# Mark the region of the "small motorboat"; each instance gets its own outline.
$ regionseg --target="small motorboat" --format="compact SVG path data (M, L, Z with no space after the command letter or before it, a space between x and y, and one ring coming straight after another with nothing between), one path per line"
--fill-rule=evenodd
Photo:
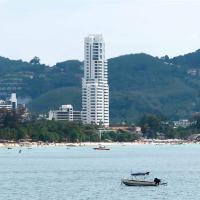
M127 186L158 186L158 184L157 184L153 181L140 180L128 179L122 179L122 183L126 185Z
M142 176L144 177L149 175L151 173L149 172L140 172L138 173L133 173L130 175L135 177L135 178L134 180L133 178L129 179L125 178L121 179L121 183L122 183L127 186L154 186L163 185L167 185L167 183L161 182L161 179L155 178L153 179L155 180L145 180L145 177L143 180L139 179L136 178L138 176Z
M92 148L95 150L110 150L110 148L106 148L105 146L99 145L99 147Z

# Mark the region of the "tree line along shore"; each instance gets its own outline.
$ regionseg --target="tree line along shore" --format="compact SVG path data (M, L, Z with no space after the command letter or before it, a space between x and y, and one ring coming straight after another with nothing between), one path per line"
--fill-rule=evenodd
M101 127L94 125L83 125L82 123L78 123L65 121L51 121L43 119L38 121L36 118L31 118L29 121L23 120L23 113L11 111L0 110L0 142L8 141L12 141L16 142L25 141L37 142L38 141L50 143L54 142L57 143L70 143L93 142L136 142L140 141L141 144L146 139L156 139L160 140L175 139L186 141L191 139L193 135L198 135L200 130L200 116L196 116L192 119L195 123L188 127L182 127L174 128L170 122L164 117L160 115L148 114L144 115L135 125L127 124L131 127L136 126L136 125L141 127L141 133L135 132L133 128L125 130L120 129L116 130L112 130L112 127L107 130L101 132L101 135L99 131ZM147 142L151 141L146 140Z

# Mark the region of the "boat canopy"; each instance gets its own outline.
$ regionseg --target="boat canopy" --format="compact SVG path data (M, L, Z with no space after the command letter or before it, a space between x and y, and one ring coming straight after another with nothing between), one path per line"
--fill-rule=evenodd
M149 172L140 172L136 173L132 173L131 175L134 176L142 176L149 175L151 173Z

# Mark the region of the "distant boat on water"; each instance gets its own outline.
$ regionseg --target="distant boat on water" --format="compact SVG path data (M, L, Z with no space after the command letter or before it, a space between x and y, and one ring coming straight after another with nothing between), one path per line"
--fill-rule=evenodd
M138 179L136 177L141 176L143 176L144 177L149 175L151 173L149 172L141 172L137 173L133 173L130 175L135 177L133 180L133 178L129 179L125 178L121 179L121 183L122 183L127 186L154 186L163 185L167 185L167 183L165 183L161 182L161 180L157 178L153 178L155 179L153 180L152 181L143 179L144 180Z
M122 179L122 183L126 185L127 186L158 186L158 184L157 184L153 181L140 180L136 180L132 179L134 180L128 179Z
M110 150L110 148L106 148L105 146L101 145L99 145L99 146L92 149L97 150Z

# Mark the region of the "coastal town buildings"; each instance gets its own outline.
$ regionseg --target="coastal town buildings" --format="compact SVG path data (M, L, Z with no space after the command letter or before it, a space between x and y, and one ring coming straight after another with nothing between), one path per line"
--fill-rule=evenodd
M108 73L107 62L105 58L105 43L103 39L102 35L96 34L90 34L85 38L84 43L84 76L82 80L82 122L86 124L94 124L101 125L105 127L109 127L109 94L108 77Z
M63 121L81 121L81 112L79 111L75 111L73 110L73 106L69 104L65 105L61 105L58 110L50 110L49 113L48 120Z
M23 105L20 101L18 101L16 93L12 93L9 99L4 100L0 100L0 122L2 118L5 114L11 113L15 113L19 121L23 122L28 121L30 121L31 117L31 113L29 111L26 107L24 103Z
M18 106L17 101L16 93L12 93L10 99L8 100L0 100L0 109L12 110L16 110Z
M191 121L187 119L181 119L177 121L173 121L174 127L175 128L181 127L185 128L190 126L196 123L195 121Z

